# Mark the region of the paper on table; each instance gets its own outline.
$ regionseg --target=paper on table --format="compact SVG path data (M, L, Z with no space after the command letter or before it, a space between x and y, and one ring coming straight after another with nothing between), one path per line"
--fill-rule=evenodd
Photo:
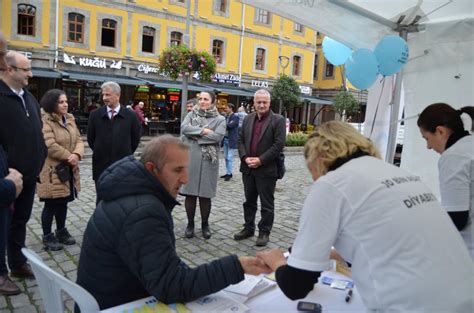
M227 296L222 291L208 296L206 296L192 302L186 304L186 307L193 312L222 312L226 313L227 312L231 313L238 312L246 312L250 309L243 304L236 301L232 299Z
M231 285L224 289L225 291L232 292L246 296L248 296L255 287L262 279L261 277L245 274L245 279L239 283L237 284Z

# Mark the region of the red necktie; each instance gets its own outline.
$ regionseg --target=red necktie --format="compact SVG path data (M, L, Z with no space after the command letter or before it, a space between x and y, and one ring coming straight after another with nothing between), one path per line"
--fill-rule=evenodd
M111 121L113 121L116 114L116 111L115 110L111 110Z

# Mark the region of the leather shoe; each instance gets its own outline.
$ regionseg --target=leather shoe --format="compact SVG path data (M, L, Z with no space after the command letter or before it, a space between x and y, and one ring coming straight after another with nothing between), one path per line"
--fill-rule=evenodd
M228 174L230 175L226 175L228 176L224 178L225 181L229 181L232 177L232 174Z
M189 238L193 238L194 236L194 226L189 226L189 224L186 228L185 233L185 237L189 239Z
M21 293L21 291L19 287L13 282L7 274L3 274L5 275L0 275L0 294L5 295L16 295Z
M220 178L224 178L224 179L228 177L228 175L226 174L221 176L220 177Z
M254 237L254 231L251 231L245 228L244 229L234 235L234 240L238 240L237 241L252 237L253 235Z
M23 265L16 269L11 270L11 276L14 277L31 279L35 279L35 277L30 265L28 263L24 263Z
M269 241L269 234L264 234L260 233L256 241L256 246L262 247L266 246Z
M204 239L208 239L211 238L211 232L209 226L203 226L202 229L202 234Z

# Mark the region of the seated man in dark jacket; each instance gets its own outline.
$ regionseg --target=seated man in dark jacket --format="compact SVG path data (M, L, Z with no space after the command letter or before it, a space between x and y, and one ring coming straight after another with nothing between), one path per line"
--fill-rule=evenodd
M152 295L164 303L187 302L218 291L244 279L244 273L255 274L269 272L269 268L256 257L239 257L231 255L194 268L188 267L176 253L173 227L172 210L177 203L176 199L180 186L188 182L188 147L177 138L169 135L163 135L150 141L144 149L140 161L135 160L133 156L126 157L112 165L101 176L98 183L98 190L100 201L86 228L79 262L77 283L90 292L98 302L101 309L107 308Z

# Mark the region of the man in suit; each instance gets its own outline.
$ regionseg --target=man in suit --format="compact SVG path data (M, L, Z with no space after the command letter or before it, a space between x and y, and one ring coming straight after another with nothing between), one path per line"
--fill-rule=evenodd
M93 152L93 179L97 187L98 180L103 171L114 162L126 156L133 154L138 146L140 139L140 125L137 117L135 113L120 105L120 96L121 90L119 85L115 82L110 81L102 84L101 89L104 106L92 112L89 117L87 136L88 143Z
M23 188L9 208L1 208L0 223L0 293L6 295L13 295L22 292L10 279L5 259L5 246L8 253L8 266L10 270L10 275L14 277L33 279L34 275L26 259L21 252L21 248L25 247L26 231L26 225L31 216L37 179L44 163L47 151L42 132L42 124L39 104L32 94L24 89L28 84L28 80L32 77L30 60L24 55L19 53L10 51L5 56L6 66L0 82L0 145L6 153L8 168L14 168L23 175Z
M277 158L284 147L286 131L285 128L285 120L283 116L273 113L270 109L271 95L266 89L260 89L255 92L254 99L254 104L255 112L248 114L245 118L239 135L238 146L239 156L241 160L241 168L245 197L245 202L243 203L245 224L244 229L234 235L234 240L242 240L253 236L255 231L255 218L257 210L257 198L260 198L261 208L261 219L258 224L259 232L258 238L256 242L256 246L266 246L268 242L274 219L274 195L277 177Z

